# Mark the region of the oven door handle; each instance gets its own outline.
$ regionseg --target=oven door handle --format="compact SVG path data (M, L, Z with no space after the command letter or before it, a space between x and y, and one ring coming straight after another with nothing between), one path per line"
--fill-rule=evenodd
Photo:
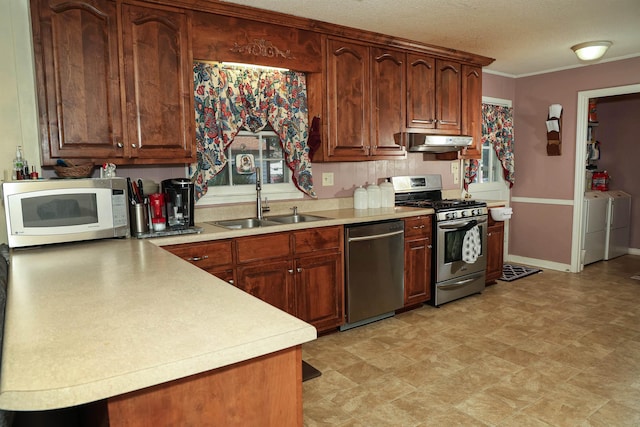
M460 223L447 225L438 225L438 228L443 229L452 230L467 231L469 230L478 224L478 221L474 219L468 222L463 225L460 225Z

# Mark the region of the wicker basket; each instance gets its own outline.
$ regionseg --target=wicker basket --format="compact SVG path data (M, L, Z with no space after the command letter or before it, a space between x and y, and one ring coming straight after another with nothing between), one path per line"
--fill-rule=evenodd
M54 166L55 173L62 178L86 178L91 176L95 167L93 163L84 164L71 166Z

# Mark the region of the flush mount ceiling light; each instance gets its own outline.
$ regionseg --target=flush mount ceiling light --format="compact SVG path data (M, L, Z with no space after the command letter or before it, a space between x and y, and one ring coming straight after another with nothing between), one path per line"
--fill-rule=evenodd
M604 55L608 48L612 45L612 41L592 41L578 44L571 47L579 59L583 61L591 61L599 59Z

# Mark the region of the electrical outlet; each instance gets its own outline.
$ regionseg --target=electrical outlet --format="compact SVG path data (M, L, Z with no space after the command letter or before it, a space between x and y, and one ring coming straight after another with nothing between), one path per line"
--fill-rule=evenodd
M333 186L334 184L334 174L332 173L322 173L322 186Z
M453 180L454 184L458 184L459 182L459 177L460 173L459 170L460 164L458 160L451 162L451 172L453 176Z

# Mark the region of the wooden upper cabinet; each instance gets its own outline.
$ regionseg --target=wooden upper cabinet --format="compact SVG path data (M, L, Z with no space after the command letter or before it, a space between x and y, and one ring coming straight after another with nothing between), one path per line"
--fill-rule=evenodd
M55 164L57 158L90 157L113 157L120 151L116 145L123 140L123 131L119 79L118 56L118 38L115 2L104 0L90 0L75 2L60 0L32 0L31 7L33 29L42 157L43 165Z
M408 54L407 83L408 87L407 102L407 127L411 128L428 129L434 133L457 134L461 131L461 106L462 100L461 73L461 64L456 62L437 59L424 55Z
M461 101L462 97L461 80L461 64L451 61L436 60L436 116L437 120L436 129L457 131L461 131Z
M473 145L461 151L461 157L467 159L480 159L482 154L482 68L476 66L462 65L462 92L463 96L462 111L462 133L473 137Z
M194 155L193 138L194 121L192 69L189 44L188 18L185 13L124 4L122 8L123 24L123 47L127 121L128 126L129 142L126 151L131 158L172 159L182 159L188 163Z
M327 157L334 161L347 160L366 160L369 154L371 141L370 124L371 93L370 86L370 59L368 46L339 40L328 39L327 79L328 131Z
M326 73L327 137L323 148L325 161L350 161L398 158L406 154L403 146L395 141L394 134L402 132L405 126L406 106L406 54L400 51L374 47L349 41L329 38L327 42L327 56Z
M43 166L54 165L60 158L98 163L109 162L120 164L150 163L171 164L192 162L195 158L192 75L190 50L188 13L177 9L164 8L160 9L122 4L120 16L117 2L110 0L87 0L75 2L60 0L32 0L31 4Z
M404 146L396 142L394 135L404 130L406 113L406 53L387 49L373 48L372 53L372 109L372 120L374 140L371 149L372 156L405 156Z
M430 129L435 127L436 114L435 105L435 59L431 57L420 55L408 54L407 77L407 127Z

